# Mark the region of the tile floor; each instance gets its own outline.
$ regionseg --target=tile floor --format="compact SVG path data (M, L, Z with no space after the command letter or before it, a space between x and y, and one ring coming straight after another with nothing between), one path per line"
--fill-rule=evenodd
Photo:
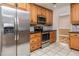
M47 47L40 49L37 50L32 52L31 55L32 56L79 56L79 51L76 51L71 49L66 45L60 45L60 47L58 43L54 43L52 44Z

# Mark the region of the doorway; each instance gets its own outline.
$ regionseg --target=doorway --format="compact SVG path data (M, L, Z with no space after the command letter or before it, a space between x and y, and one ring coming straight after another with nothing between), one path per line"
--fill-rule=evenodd
M69 33L71 24L70 23L70 19L69 15L64 15L66 16L59 16L58 31L58 40L60 45L67 45L69 41Z

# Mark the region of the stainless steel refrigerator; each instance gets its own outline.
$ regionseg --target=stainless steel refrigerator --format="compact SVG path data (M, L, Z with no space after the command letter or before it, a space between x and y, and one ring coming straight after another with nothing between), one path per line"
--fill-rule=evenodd
M25 10L19 9L17 7L17 3L15 8L14 8L6 6L2 6L4 5L0 6L0 55L3 56L17 56L15 55L20 56L29 56L30 54L29 39L29 12Z

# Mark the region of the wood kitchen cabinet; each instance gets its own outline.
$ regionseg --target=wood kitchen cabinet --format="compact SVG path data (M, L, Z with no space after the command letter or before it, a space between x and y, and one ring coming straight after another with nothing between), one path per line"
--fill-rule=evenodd
M37 6L37 14L38 16L42 15L42 10L41 12L42 8L39 6Z
M30 18L31 16L30 22L32 25L36 25L37 23L37 6L33 4L31 4L31 12L30 10L31 13Z
M52 25L53 21L52 23L53 19L53 12L49 10L46 10L46 25Z
M25 10L28 9L26 7L26 3L18 3L17 6L18 4L18 8Z
M79 26L79 3L72 3L71 6L71 23L75 25L77 25L78 24Z
M41 15L45 17L46 17L46 9L45 8L41 8Z
M77 33L70 33L69 38L69 44L70 48L74 49L79 50L79 32Z
M31 12L31 3L26 3L26 10L30 12Z
M54 43L56 40L56 31L51 31L50 34L50 43Z
M48 25L52 25L53 23L53 11L50 11L49 14L49 22L50 24Z
M49 25L49 10L46 10L46 25Z
M41 42L41 33L33 33L35 34L30 34L30 50L31 52L42 47Z
M50 10L46 8L44 8L35 4L31 3L18 3L18 8L29 11L30 12L30 16L29 21L30 19L30 25L37 25L37 16L45 16L46 18L46 25L52 25L53 21L53 12Z

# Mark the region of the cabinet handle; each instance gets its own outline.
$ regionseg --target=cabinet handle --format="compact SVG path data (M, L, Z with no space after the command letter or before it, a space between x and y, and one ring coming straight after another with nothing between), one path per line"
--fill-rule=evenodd
M71 35L71 37L75 36L79 36L79 35Z
M34 42L33 40L32 43Z
M79 35L75 35L73 36L77 36Z
M73 35L75 36L79 36L79 35Z

